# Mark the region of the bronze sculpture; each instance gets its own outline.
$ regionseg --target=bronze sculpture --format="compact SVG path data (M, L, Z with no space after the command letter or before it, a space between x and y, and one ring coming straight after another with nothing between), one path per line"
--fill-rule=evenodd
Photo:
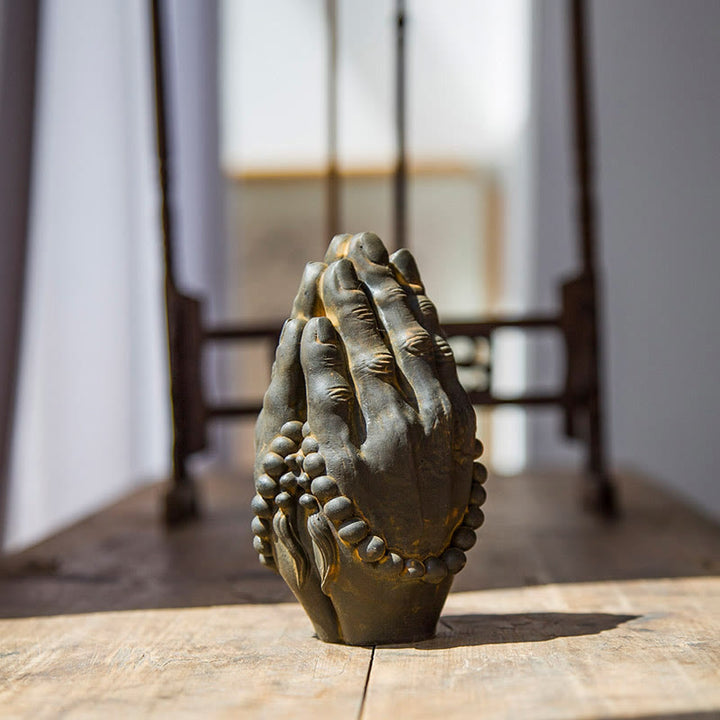
M414 259L406 249L389 256L381 240L374 233L335 236L322 263L309 263L279 342L271 380L256 427L255 496L252 500L254 544L262 563L278 571L306 610L321 640L359 645L410 642L432 636L454 575L461 570L483 519L485 467L474 461L483 451L475 436L476 419L469 398L458 381L453 354L442 333L433 303L427 298Z

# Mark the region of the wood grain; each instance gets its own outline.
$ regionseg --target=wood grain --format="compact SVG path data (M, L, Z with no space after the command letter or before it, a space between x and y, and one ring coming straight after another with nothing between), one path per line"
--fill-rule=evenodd
M679 579L613 582L559 585L455 594L450 596L436 639L404 648L380 648L376 649L363 715L363 719L388 718L401 707L403 718L465 717L542 719L601 718L716 711L720 717L720 578Z
M259 566L250 542L248 500L252 493L250 479L216 475L203 482L204 521L168 534L158 522L162 488L150 487L31 549L0 561L0 718L191 717L275 718L296 717L431 718L631 718L720 719L720 528L641 476L623 475L621 482L625 517L610 525L579 510L580 478L570 475L534 475L488 481L487 521L450 596L435 640L406 647L356 648L323 644L313 638L310 624L279 578Z
M4 718L108 717L217 718L313 718L320 712L343 718L357 717L372 649L323 644L312 637L310 626L298 604L172 610L130 611L0 621L0 716Z

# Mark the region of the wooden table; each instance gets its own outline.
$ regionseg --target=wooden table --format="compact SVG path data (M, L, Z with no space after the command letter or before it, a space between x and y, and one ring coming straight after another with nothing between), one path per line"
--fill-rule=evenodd
M157 521L160 488L149 488L28 551L3 560L0 575L0 718L292 718L549 718L720 718L720 528L654 485L629 474L620 479L626 515L611 525L579 511L579 479L568 475L529 475L510 479L490 478L486 525L448 601L435 639L402 647L355 648L324 644L313 638L310 624L281 581L258 565L250 544L246 503L252 492L249 479L211 478L204 485L207 514L202 522L167 534Z

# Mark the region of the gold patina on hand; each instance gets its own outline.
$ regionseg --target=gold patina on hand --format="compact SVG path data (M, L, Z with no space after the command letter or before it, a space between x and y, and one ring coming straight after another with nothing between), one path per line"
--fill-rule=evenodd
M412 254L402 249L390 258L381 240L371 233L334 237L323 263L309 263L279 344L271 381L256 428L256 497L252 500L254 545L263 563L279 571L307 611L321 639L360 644L409 641L431 636L454 574L461 570L483 519L485 466L475 461L483 447L475 438L475 413L458 379L453 355L441 331L436 311L426 294Z

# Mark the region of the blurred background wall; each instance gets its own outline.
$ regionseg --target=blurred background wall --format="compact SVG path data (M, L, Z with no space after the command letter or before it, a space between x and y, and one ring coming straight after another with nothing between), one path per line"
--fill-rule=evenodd
M20 353L31 186L33 134L39 5L38 0L14 1L0 3L0 263L0 537L4 528L9 490L10 456L12 448Z
M145 3L140 0L102 2L63 0L41 4L29 244L17 410L11 461L5 546L11 548L25 545L121 496L141 482L165 472L168 443L167 402L165 398L159 233L157 223L150 73Z
M143 0L55 0L42 4L28 265L18 401L10 467L5 549L26 545L168 471L170 440L152 101L148 10ZM601 258L605 284L607 410L614 465L650 474L709 512L720 516L716 422L720 393L715 374L720 362L718 225L720 149L720 4L711 0L636 0L632 3L595 2L591 3ZM453 314L556 308L556 282L576 269L565 3L560 0L408 1L409 149L412 164L410 238L440 309ZM324 161L323 3L318 0L257 2L240 0L197 3L167 0L172 157L181 282L206 297L208 318L257 317L260 308L288 306L305 260L319 257L325 244L320 176ZM340 162L349 179L342 195L349 229L367 221L386 234L392 142L392 3L340 0ZM578 454L562 441L559 415L513 411L488 425L497 470L578 467ZM548 386L563 376L554 342L510 338L498 358L507 389ZM208 358L210 394L231 383L244 363L217 355ZM250 446L248 425L243 438L228 429L215 438L212 460L238 464L237 442ZM451 281L458 255L471 263L494 293ZM266 273L286 273L268 296L250 282ZM257 270L250 262L259 247L274 252L275 265ZM494 237L502 251L490 263L481 243ZM270 238L268 218L285 228ZM9 30L0 21L0 44ZM250 374L253 391L264 385Z
M592 12L600 240L605 286L607 409L614 466L636 469L673 488L707 512L720 516L720 446L718 442L720 342L720 281L720 4L711 0L637 0L625 3L592 1ZM533 107L535 174L533 288L532 302L549 309L556 302L553 279L573 268L573 183L568 124L566 33L563 1L545 0L534 4ZM574 454L560 443L557 419L530 417L529 464L553 466L576 462ZM539 348L530 367L531 381L556 373L557 357L548 346Z
M407 5L407 52L408 244L417 258L426 286L443 319L463 320L495 312L519 312L527 305L527 274L524 270L529 229L530 174L529 151L530 3L526 0L493 2L415 0ZM222 160L226 178L227 214L226 266L233 272L226 303L233 316L249 320L275 320L287 316L305 262L322 258L330 238L326 224L328 3L324 0L256 2L252 0L221 1L221 56ZM395 0L377 0L372 3L339 0L337 7L337 149L340 177L340 232L374 231L393 249L393 177L395 158ZM495 471L518 472L525 462L525 417L517 408L479 413L479 429ZM520 392L526 379L523 339L507 331L497 340L494 388L500 392ZM235 351L230 392L244 399L255 398L269 380L267 356L261 351ZM252 463L251 428L247 425L235 431L228 460L242 468Z

